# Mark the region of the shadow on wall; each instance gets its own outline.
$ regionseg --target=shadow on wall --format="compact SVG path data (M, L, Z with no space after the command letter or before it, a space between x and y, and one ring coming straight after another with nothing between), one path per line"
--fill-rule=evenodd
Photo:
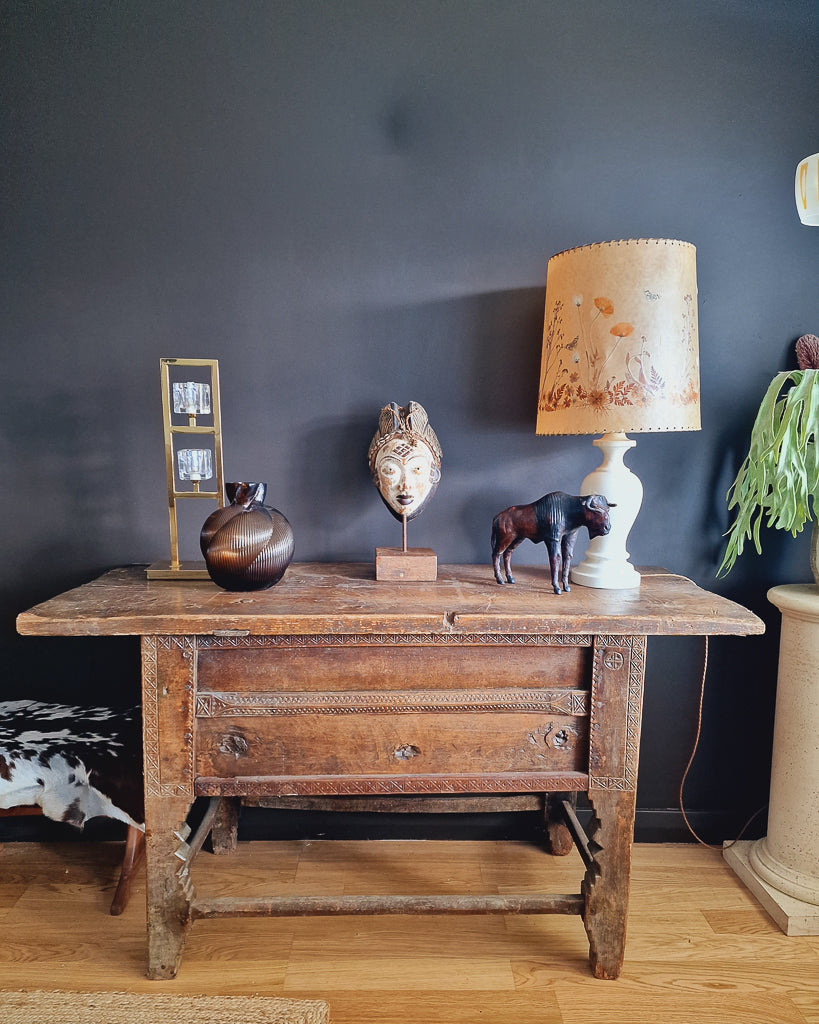
M314 422L298 443L298 448L290 470L293 483L310 504L307 508L303 499L300 515L291 512L296 544L295 560L331 560L352 556L348 553L359 544L363 518L376 503L377 493L371 481L367 463L367 452L378 421L379 408L372 415L354 414L349 417L328 417ZM378 510L387 515L378 499ZM275 505L275 494L271 494L270 503Z
M293 450L287 472L292 507L280 509L293 520L298 560L371 557L374 544L394 545L400 542L400 529L382 504L367 472L367 453L383 406L392 401L402 405L413 399L425 407L443 448L443 479L436 497L411 526L410 545L434 547L446 561L472 561L476 542L482 551L492 515L509 501L491 502L480 517L472 497L478 488L486 500L485 484L520 497L532 484L523 466L543 454L542 442L534 433L542 328L542 290L535 287L396 306L367 307L355 327L362 340L330 377L302 400L319 411L340 410L336 415L305 417L291 439ZM475 534L467 534L462 507L474 525ZM333 387L332 400L321 390Z
M117 411L84 400L79 392L60 392L50 395L12 399L6 409L9 450L9 475L20 503L18 516L12 517L7 526L8 551L7 566L16 597L20 602L30 595L51 593L54 588L54 572L57 567L68 576L75 567L85 575L104 559L108 540L120 547L119 538L129 536L136 525L125 485L128 479L127 454L132 441L125 435L122 418Z
M520 431L533 436L536 419L543 330L544 288L528 288L477 295L470 300L469 311L473 327L474 346L470 350L471 362L467 371L472 377L466 388L472 420L483 428Z
M0 588L0 651L5 673L0 686L5 697L35 696L44 699L64 697L67 684L75 688L77 699L84 699L86 687L94 691L93 677L98 677L100 690L128 688L122 677L121 660L106 665L103 648L110 654L117 641L92 647L93 641L18 637L15 627L16 614L32 605L94 577L118 561L111 553L124 550L136 525L126 483L130 477L125 460L130 442L124 435L122 416L75 391L10 397L5 408L4 456L11 504L4 525L4 563ZM113 679L111 665L117 665Z
M386 390L383 402L416 400L425 406L435 429L442 432L450 420L454 436L472 430L534 430L543 325L544 288L528 288L482 293L409 305L369 309L362 319L361 330L367 340L368 365L361 367L363 378L372 386ZM448 450L442 437L445 456Z

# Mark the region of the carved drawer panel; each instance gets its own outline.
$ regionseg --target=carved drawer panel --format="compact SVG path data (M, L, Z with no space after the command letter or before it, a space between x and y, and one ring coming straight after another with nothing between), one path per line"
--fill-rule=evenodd
M564 638L522 635L518 637L486 638L446 634L431 634L408 644L406 636L382 635L279 637L197 638L197 688L199 692L238 691L281 691L356 690L377 687L381 690L420 690L432 685L439 689L471 686L571 687L591 678L591 638L574 636L575 643L557 643Z
M199 719L196 732L196 775L217 778L296 776L371 776L535 772L551 773L586 772L588 763L588 717L525 712L459 712L327 714L317 713L275 716Z

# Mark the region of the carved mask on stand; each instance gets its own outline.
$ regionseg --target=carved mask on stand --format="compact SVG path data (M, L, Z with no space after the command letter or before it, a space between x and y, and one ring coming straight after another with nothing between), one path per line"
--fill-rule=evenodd
M434 493L441 478L441 450L437 437L429 424L426 412L419 403L412 402L401 408L394 402L382 408L378 428L369 448L368 461L373 481L390 512L398 519L412 520L421 512Z

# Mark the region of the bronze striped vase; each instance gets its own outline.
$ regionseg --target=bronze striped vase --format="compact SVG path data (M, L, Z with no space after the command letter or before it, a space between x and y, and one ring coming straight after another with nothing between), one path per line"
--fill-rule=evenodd
M213 512L204 523L200 536L200 545L210 577L218 586L230 591L246 591L270 588L280 581L292 559L294 550L293 531L287 519L281 512L264 504L266 483L226 483L225 488L230 504Z

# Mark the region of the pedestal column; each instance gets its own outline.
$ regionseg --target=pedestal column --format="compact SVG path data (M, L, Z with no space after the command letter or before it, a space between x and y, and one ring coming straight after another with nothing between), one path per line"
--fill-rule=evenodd
M791 585L772 588L767 598L782 611L782 618L767 836L755 843L737 845L726 850L726 858L787 934L819 934L819 587L812 585ZM744 859L747 877L738 861Z

